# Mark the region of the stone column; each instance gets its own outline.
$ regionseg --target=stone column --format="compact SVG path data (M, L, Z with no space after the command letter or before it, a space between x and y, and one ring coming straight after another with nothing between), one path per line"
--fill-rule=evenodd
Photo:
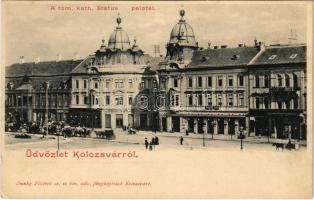
M218 133L218 122L217 118L213 118L214 122L214 128L213 126L214 131L214 135L217 135Z
M167 116L167 130L168 128L167 132L171 132L172 128L172 120L171 116Z
M199 118L194 118L194 133L198 133L198 124L197 119Z
M101 110L101 129L104 129L105 127L105 111L103 110Z
M224 135L228 135L228 118L224 118Z
M236 137L239 132L239 127L240 127L239 123L239 119L237 117L235 120L235 135Z

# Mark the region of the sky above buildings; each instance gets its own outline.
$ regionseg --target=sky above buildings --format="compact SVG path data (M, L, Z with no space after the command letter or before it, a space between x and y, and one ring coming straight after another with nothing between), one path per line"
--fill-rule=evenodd
M128 34L132 45L135 36L139 47L153 56L154 50L154 45L160 45L161 54L165 54L165 46L169 39L172 28L180 20L179 11L183 6L186 12L184 19L193 27L196 39L201 47L206 48L209 40L212 46L221 45L236 46L240 43L244 43L249 46L253 44L254 37L267 44L276 43L288 43L291 29L296 30L298 42L306 42L307 24L307 3L277 2L270 3L260 2L250 3L244 2L240 3L228 2L139 2L122 2L118 3L108 2L5 2L3 16L3 38L5 65L19 62L20 56L24 56L25 62L33 62L39 57L41 61L55 60L58 54L64 59L73 59L76 52L81 59L93 53L100 47L102 38L104 37L106 46L110 35L117 25L116 18L119 12L122 19L121 25ZM93 10L78 10L77 7L89 7ZM155 10L143 10L141 6L149 6ZM98 6L106 7L110 10L97 10ZM136 7L141 10L134 11Z

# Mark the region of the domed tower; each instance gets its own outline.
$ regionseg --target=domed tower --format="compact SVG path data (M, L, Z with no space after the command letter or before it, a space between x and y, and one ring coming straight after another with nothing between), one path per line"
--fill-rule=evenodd
M120 50L124 51L131 48L130 43L130 41L128 35L122 28L120 25L122 21L120 17L118 16L116 20L116 21L118 25L114 31L111 34L109 38L108 44L108 48L112 50Z
M167 56L170 57L170 60L183 62L188 61L191 59L193 51L198 49L198 44L196 41L193 29L192 28L186 21L184 18L185 12L185 10L180 10L180 14L181 18L178 23L174 26L171 32L170 39L166 46L167 50Z
M124 31L120 25L122 21L119 15L116 19L117 26L111 34L108 41L108 46L105 45L105 40L103 39L100 47L95 53L95 58L91 61L97 65L107 65L136 64L144 63L143 58L144 53L136 43L136 38L133 43L135 44L131 45L128 34Z

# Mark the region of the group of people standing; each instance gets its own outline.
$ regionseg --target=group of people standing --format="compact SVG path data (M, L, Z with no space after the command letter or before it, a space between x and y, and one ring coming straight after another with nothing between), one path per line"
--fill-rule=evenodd
M159 138L157 136L153 136L155 137L152 137L150 142L149 143L147 137L145 137L145 143L144 141L145 145L145 148L150 150L151 151L155 149L155 145L159 145Z

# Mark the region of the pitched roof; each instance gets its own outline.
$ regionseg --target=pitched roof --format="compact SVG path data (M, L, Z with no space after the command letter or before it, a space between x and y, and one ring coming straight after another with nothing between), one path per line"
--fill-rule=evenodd
M82 62L82 60L62 60L57 62L55 61L48 61L36 63L33 63L35 62L19 64L19 63L8 66L5 68L6 77L17 77L27 75L27 76L31 76L33 75L37 76L62 75L69 75L69 74L78 64Z
M269 46L262 50L260 54L249 64L252 65L256 65L275 64L279 64L300 63L305 63L306 61L306 46L304 45L293 45L281 46L277 45L279 46Z
M256 47L237 47L233 48L229 48L211 49L207 49L194 52L191 63L189 64L188 68L192 68L213 67L234 66L238 66L247 65L252 59L259 51Z
M141 58L141 62L137 64L132 64L132 62L127 63L115 64L108 64L100 65L97 70L100 72L107 73L144 73L146 66L150 66L150 69L154 71L158 68L158 63L163 59L161 58L154 58L146 54L144 54ZM87 73L87 66L89 66L90 60L94 58L94 56L88 56L84 61L79 64L76 68L72 70L71 74L83 74Z

